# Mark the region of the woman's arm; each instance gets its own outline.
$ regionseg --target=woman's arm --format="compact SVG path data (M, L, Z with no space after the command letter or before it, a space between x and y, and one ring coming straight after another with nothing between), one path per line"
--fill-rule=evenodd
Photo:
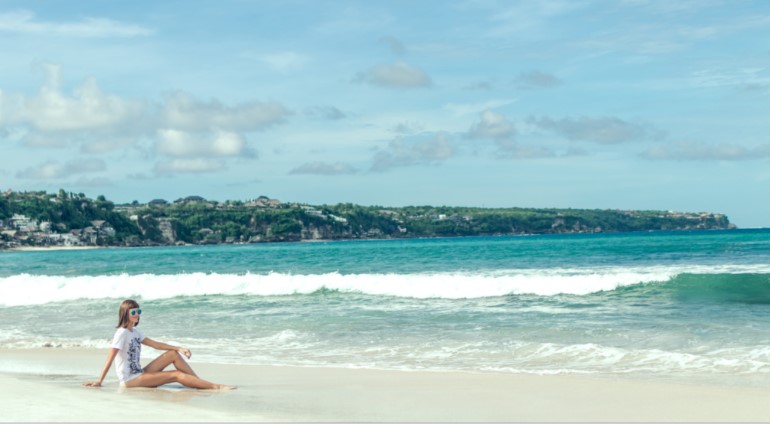
M108 356L98 381L89 382L83 383L84 386L89 387L100 387L107 373L111 367L115 357L120 350L117 348L111 348L109 352L108 351Z
M141 343L158 350L170 350L179 352L185 355L189 359L191 356L191 351L188 349L183 347L179 347L156 341L149 338L145 337Z

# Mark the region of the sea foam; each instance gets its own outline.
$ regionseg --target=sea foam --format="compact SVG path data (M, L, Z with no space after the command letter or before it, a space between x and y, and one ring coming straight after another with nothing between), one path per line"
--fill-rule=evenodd
M730 265L717 267L699 266L677 267L652 267L638 268L614 267L587 269L525 269L470 272L397 274L343 274L335 272L322 274L301 275L281 273L255 274L192 273L174 274L129 274L86 276L57 276L22 274L0 278L0 306L34 305L82 299L110 299L134 297L147 300L166 299L183 296L233 295L276 296L313 293L322 290L383 296L418 298L466 299L525 294L548 296L563 294L584 295L640 284L669 281L681 274L721 274L770 273L770 266L760 265L745 266Z
M581 295L612 290L625 286L655 282L666 282L684 272L695 273L732 272L757 272L756 267L686 268L664 267L636 269L611 267L602 269L571 269L511 270L483 272L426 273L408 274L349 274L333 273L302 275L279 273L257 274L191 273L165 275L151 274L126 274L91 276L54 276L23 274L0 278L0 306L36 305L54 302L84 299L123 298L134 297L147 300L164 299L182 296L227 295L277 296L281 295L310 294L321 290L395 297L463 299L523 294L546 296L562 294Z
M581 294L614 289L618 286L653 281L664 281L672 276L666 273L613 272L605 273L546 273L534 272L498 273L483 275L468 273L394 274L345 274L333 273L306 275L295 275L280 273L258 274L234 274L200 273L165 275L146 274L134 275L125 274L100 276L44 276L21 274L0 279L0 289L4 294L0 300L0 305L10 306L43 304L51 302L84 299L119 298L137 297L149 300L181 296L222 295L244 295L267 296L301 294L309 294L323 289L349 293L418 298L447 298L451 299L501 296L511 294L555 295L560 293Z

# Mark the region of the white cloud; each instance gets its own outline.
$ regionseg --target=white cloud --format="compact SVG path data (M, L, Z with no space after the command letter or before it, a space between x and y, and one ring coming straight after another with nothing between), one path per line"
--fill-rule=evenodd
M399 134L406 135L419 133L424 130L424 125L418 122L399 122L399 123L389 128L389 131Z
M663 132L648 126L628 122L616 117L602 117L598 118L582 117L577 119L567 118L556 120L546 117L541 118L530 118L529 122L543 129L557 133L571 140L591 141L602 144L613 144L637 140L654 139L659 139L663 137Z
M87 79L82 85L75 89L72 96L65 95L60 88L60 67L56 65L45 65L48 77L36 96L17 95L13 96L5 95L0 98L1 105L0 125L22 125L46 132L92 130L111 130L117 127L136 128L143 121L147 106L142 102L123 99L117 96L107 95L102 92L93 78Z
M552 157L556 156L553 151L548 148L528 145L522 145L516 142L505 140L498 140L497 143L499 149L497 153L501 158L508 159L528 159ZM574 154L569 153L565 156L573 156Z
M484 80L478 81L463 87L464 90L475 91L490 91L496 88L498 82L494 79L490 79L488 80Z
M519 88L525 89L546 88L550 88L555 87L561 84L561 81L556 77L550 74L540 71L531 71L527 72L523 72L514 79L514 85Z
M309 62L310 58L295 52L289 51L274 53L259 56L259 60L268 65L272 68L278 71L284 72L303 68L305 64Z
M283 122L293 113L277 102L250 102L230 106L215 100L201 101L184 92L177 92L165 97L160 104L128 99L103 92L92 77L68 94L61 90L61 68L55 65L45 65L47 78L36 94L0 92L0 126L8 139L14 139L24 146L39 148L70 148L91 154L102 154L121 149L134 149L151 159L153 154L179 159L254 158L257 153L249 145L244 133L265 129ZM184 161L164 162L156 169L160 172L207 172L223 169L222 162L209 160L204 162ZM60 164L50 163L22 171L23 176L32 178L63 175L69 171ZM317 107L310 112L328 119L339 119L345 115L334 107Z
M164 104L163 121L165 127L183 130L207 130L215 128L228 131L252 131L261 130L284 122L291 112L278 102L253 102L232 106L225 105L216 100L206 102L200 101L188 94L180 91L166 97Z
M39 179L50 179L61 178L64 174L64 166L55 162L48 162L24 169L15 175L20 178Z
M65 169L68 173L72 174L77 173L85 173L98 172L103 171L107 169L105 162L101 159L97 158L79 158L68 161L65 165Z
M348 164L340 162L331 163L323 162L310 162L293 169L288 174L301 174L324 175L348 175L357 173L357 170L352 166Z
M157 152L164 155L174 157L252 157L256 154L251 151L245 139L236 133L221 131L212 134L204 133L190 133L173 129L160 129L158 133L156 148Z
M550 149L543 147L524 145L520 144L516 139L517 131L514 125L503 115L490 110L486 110L480 114L479 121L473 124L463 136L472 139L492 139L497 147L495 154L498 158L513 159L521 159L551 157L556 156Z
M407 139L401 138L397 138L391 141L386 148L375 153L371 170L378 172L382 172L395 167L408 166L423 164L439 163L452 157L456 153L456 149L451 142L448 136L443 133L429 135L429 139L422 136L414 137Z
M169 161L163 161L156 164L154 169L155 173L159 175L181 173L204 173L220 171L226 168L223 161L217 160L198 158L193 159L173 159Z
M466 135L467 137L472 138L509 139L513 138L516 133L514 125L508 121L506 117L489 109L481 113L480 121L472 125Z
M27 168L17 173L17 177L22 178L46 180L67 178L72 175L86 173L93 173L107 170L106 164L103 160L95 158L82 158L69 161L62 164L54 161L51 161Z
M324 119L331 120L338 120L346 118L345 113L333 106L317 106L311 107L305 109L304 113L308 116L314 118Z
M138 173L130 173L126 175L126 178L134 180L149 180L153 178L152 176L145 173L140 172Z
M449 103L444 105L443 108L451 113L456 117L479 114L486 110L495 109L514 103L516 99L496 99L494 100L490 100L478 103Z
M136 147L139 141L136 135L133 136L129 134L107 134L85 140L81 142L80 151L84 153L93 154L100 154L118 150L125 148Z
M406 54L406 48L402 42L396 38L388 36L381 38L381 42L388 46L392 53L399 56Z
M59 134L51 134L39 131L32 130L27 132L20 138L20 142L24 145L37 148L64 148L69 146L71 141L70 136Z
M5 32L51 36L96 37L130 37L151 35L154 31L140 25L123 23L103 18L85 18L75 22L50 22L37 19L33 12L26 10L0 13L0 32Z
M388 64L377 66L359 74L354 80L356 82L361 82L383 87L396 88L424 88L432 86L431 78L423 71L404 62L399 61L393 64Z

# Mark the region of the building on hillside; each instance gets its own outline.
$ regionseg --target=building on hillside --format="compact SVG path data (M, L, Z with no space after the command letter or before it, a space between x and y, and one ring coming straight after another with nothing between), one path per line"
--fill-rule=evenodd
M19 229L23 227L29 227L34 225L35 229L37 227L36 223L28 217L22 214L14 214L10 220L11 224L11 227Z
M115 237L116 232L112 226L106 221L100 220L95 220L90 222L97 233L97 238L111 237Z

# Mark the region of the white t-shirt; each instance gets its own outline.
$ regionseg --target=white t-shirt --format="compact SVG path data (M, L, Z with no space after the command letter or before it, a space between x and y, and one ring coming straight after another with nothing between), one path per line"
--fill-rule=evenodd
M120 349L116 357L116 371L120 383L124 383L138 377L143 371L140 363L141 347L141 343L144 337L135 327L132 332L125 328L118 328L115 334L112 343L112 347Z

